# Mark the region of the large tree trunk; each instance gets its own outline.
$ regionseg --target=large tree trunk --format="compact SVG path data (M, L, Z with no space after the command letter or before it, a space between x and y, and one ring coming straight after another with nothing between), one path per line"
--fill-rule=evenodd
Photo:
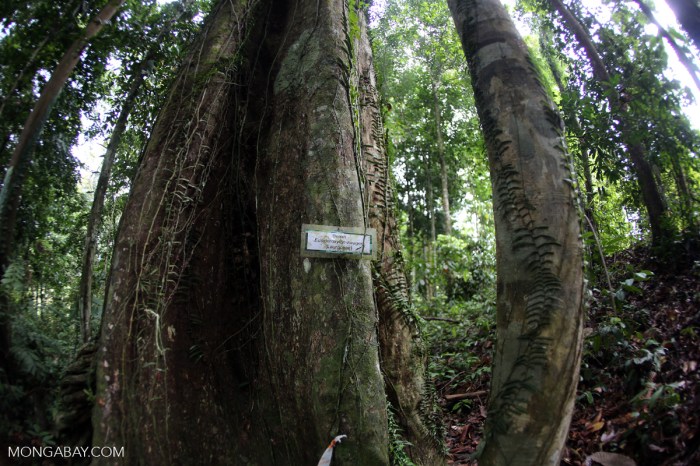
M342 0L328 2L304 1L289 5L287 11L276 4L273 9L281 40L270 44L271 55L278 58L269 82L272 102L268 136L258 157L256 179L261 295L261 341L257 405L264 423L250 434L257 441L252 456L262 464L312 464L319 457L319 448L336 434L348 434L348 439L335 452L334 464L388 464L386 401L380 369L370 263L363 260L301 258L298 250L300 230L302 223L343 226L368 227L362 200L362 187L358 169L362 157L358 150L351 99L357 87L350 13ZM266 457L260 455L270 438L279 446Z
M239 209L226 183L247 167L233 167L230 160L233 132L227 122L231 113L230 90L235 56L241 51L242 27L251 18L244 1L220 3L186 61L152 133L121 220L114 251L97 354L97 388L93 420L95 445L125 445L126 459L95 458L94 463L151 464L185 464L198 458L221 464L224 458L237 458L233 439L244 430L243 416L232 423L227 415L237 404L246 402L250 392L244 388L252 375L238 369L236 362L246 356L240 325L257 313L257 278L246 273L255 244L244 235L254 233L254 220L247 219L245 207ZM248 200L244 191L242 203Z
M131 112L146 76L148 70L160 46L160 39L170 32L176 21L186 13L186 4L183 4L181 9L167 22L155 38L153 45L135 69L130 79L127 95L124 100L105 152L97 183L95 189L90 213L88 221L85 244L83 252L78 304L82 342L86 343L92 336L91 332L93 263L96 254L98 235L106 193L119 146Z
M571 168L564 148L561 120L539 80L523 42L502 5L496 0L449 0L450 5L469 65L478 110L486 140L493 188L497 246L497 341L484 445L479 464L484 465L558 465L573 409L582 347L583 296L582 253L576 195L570 184Z
M633 129L625 117L625 104L620 100L620 96L616 89L610 85L611 77L588 32L561 0L549 0L552 6L559 12L568 28L574 35L585 52L591 64L594 76L606 92L611 112L615 114L620 122L619 128L634 170L636 175L643 202L647 211L652 237L652 244L659 246L669 243L672 236L668 223L667 214L667 208L660 189L654 177L651 163L647 160L647 148L635 137Z
M301 224L371 227L377 207L374 186L364 186L363 174L368 180L372 163L363 160L365 122L353 100L367 98L367 68L357 68L368 41L358 15L341 0L322 2L307 0L289 4L224 0L215 7L156 124L127 205L116 243L98 354L97 401L94 413L95 445L126 445L129 463L158 464L196 463L280 465L315 464L333 435L349 435L335 451L333 465L388 465L387 401L377 328L396 328L407 337L416 338L415 329L406 322L395 324L387 311L375 303L372 270L369 260L300 257ZM382 364L406 364L400 371L386 370L386 384L422 388L421 355L411 342L399 342L398 354L382 351ZM412 388L394 397L406 411L407 436L427 443L417 419L417 404ZM416 458L431 465L431 447L415 444ZM387 259L377 266L397 275L400 270ZM386 186L386 171L377 174L376 186Z

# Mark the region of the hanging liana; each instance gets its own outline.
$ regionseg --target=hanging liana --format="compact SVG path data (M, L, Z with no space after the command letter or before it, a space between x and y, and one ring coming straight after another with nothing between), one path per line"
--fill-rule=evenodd
M348 435L338 435L332 440L320 459L317 466L330 466L334 447L344 439Z

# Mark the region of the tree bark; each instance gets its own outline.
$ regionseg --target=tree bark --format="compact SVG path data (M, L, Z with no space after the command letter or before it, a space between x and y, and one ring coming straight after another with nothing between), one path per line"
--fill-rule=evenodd
M0 279L4 274L14 253L14 245L17 210L20 202L22 186L25 173L31 161L34 147L52 107L65 83L80 59L82 52L92 38L98 34L120 8L124 0L111 0L85 28L78 39L70 46L59 62L26 121L15 147L0 190ZM11 321L8 299L0 292L0 363L6 368L6 377L12 378L16 365L13 361L10 352L12 336L10 327Z
M442 132L441 115L441 111L435 78L431 79L431 88L433 100L434 120L436 128L436 141L440 165L441 185L441 194L444 217L444 231L447 236L451 235L452 223L450 210L449 193L449 187L446 162L444 141Z
M95 464L179 464L204 458L213 463L238 460L234 439L245 430L243 415L234 423L225 415L248 400L252 376L239 363L251 354L240 327L256 313L258 288L253 263L255 225L245 208L250 197L250 182L244 191L226 182L249 171L246 159L237 166L231 164L232 141L230 124L233 68L251 13L245 2L223 2L214 8L211 17L185 62L155 125L121 219L108 282L97 359L97 386L93 420L95 445L125 445L126 459L95 458Z
M82 260L81 277L79 288L78 308L80 319L81 338L83 343L87 343L92 334L91 329L92 305L93 298L92 293L93 265L96 252L99 228L106 194L112 169L123 134L125 130L129 116L145 79L146 73L160 46L160 40L163 36L171 31L173 25L186 11L185 4L178 14L169 20L156 37L153 46L135 69L131 78L128 92L124 100L103 158L103 162L95 189L87 227L86 238Z
M588 57L592 67L594 75L605 91L610 105L611 112L617 116L620 123L619 128L630 159L636 175L643 202L647 211L652 237L652 244L659 246L668 243L672 236L667 219L667 208L660 189L654 178L652 167L647 158L647 148L633 135L633 130L624 115L625 111L625 104L620 100L620 96L616 89L610 85L611 79L607 69L590 36L570 10L565 6L561 0L550 0L551 5L559 12L568 28L575 36Z
M94 193L93 201L88 220L85 244L82 259L81 278L79 286L79 292L78 307L80 318L81 339L84 344L90 339L91 333L93 264L96 253L99 227L106 193L117 151L130 113L144 79L143 73L143 66L140 66L136 74L132 79L129 92L123 104L104 155L100 172Z
M371 171L362 154L366 124L377 119L352 104L374 86L366 68L358 68L366 40L357 15L342 1L319 2L304 0L291 4L268 1L222 0L214 9L155 126L120 225L108 288L98 353L97 400L93 416L96 445L126 445L128 464L169 464L201 462L251 465L315 464L331 438L342 433L349 437L335 448L333 465L388 465L387 401L381 364L420 364L412 342L399 342L400 352L380 357L380 350L395 348L378 340L377 329L396 328L413 339L415 329L405 322L397 324L383 320L388 312L376 304L370 261L300 257L299 240L302 223L369 227L378 192L361 177ZM399 374L387 374L386 383L420 385L423 377L409 373L421 367L404 367ZM410 421L416 417L415 397L412 393L396 396ZM399 267L387 259L385 282L400 283ZM379 162L375 186L388 186ZM430 448L415 445L416 454L430 459ZM368 148L366 156L386 157Z
M646 4L644 0L635 0L635 2L641 10L647 17L658 29L659 33L669 44L676 54L679 60L684 66L699 91L700 89L700 78L698 78L697 67L692 63L692 59L688 57L688 56L667 30L659 23L650 7ZM700 10L696 13L700 15Z
M0 271L4 272L12 253L16 217L15 212L18 206L25 172L31 160L35 144L41 133L44 124L60 92L80 59L83 51L91 39L97 35L111 19L125 1L123 0L110 0L85 28L78 39L72 43L56 67L25 123L11 158L0 193L0 236L3 240L0 247Z
M359 101L355 106L359 108L360 147L362 154L362 173L365 180L365 195L369 225L377 231L378 258L373 264L373 272L375 295L378 311L378 332L381 366L385 381L385 390L407 443L407 454L419 465L443 464L444 459L439 452L441 427L431 418L437 408L431 405L429 384L425 379L427 355L422 339L417 316L411 302L399 234L399 227L395 215L396 208L394 191L389 174L389 161L385 143L385 133L379 104L380 98L377 90L371 47L368 40L365 15L360 13L360 36L356 42L358 53Z
M666 0L666 2L672 10L673 10L678 21L694 43L697 49L700 50L700 6L697 0Z
M468 62L479 115L486 140L493 188L497 246L497 339L488 415L479 465L558 465L573 410L582 346L583 298L582 253L576 195L570 183L571 169L563 143L563 126L553 104L544 90L524 44L502 5L496 0L449 0L449 4Z
M260 350L259 403L266 430L258 430L256 454L272 439L278 446L268 458L255 458L262 464L313 464L330 438L341 433L349 436L335 451L333 465L388 465L388 438L386 401L380 369L376 329L377 315L373 297L371 267L367 261L299 257L298 245L301 223L368 227L362 201L362 186L357 169L361 161L355 134L356 116L352 108L352 94L358 91L353 45L358 20L341 0L328 2L302 1L278 12L279 5L273 7L285 35L273 55L279 57L271 75L269 135L263 145L265 153L259 155L256 173L258 236L260 250L261 334L265 347Z

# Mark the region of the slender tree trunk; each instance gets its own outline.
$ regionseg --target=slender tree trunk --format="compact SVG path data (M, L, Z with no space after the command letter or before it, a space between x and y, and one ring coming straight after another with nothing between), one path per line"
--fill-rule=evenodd
M584 183L584 196L585 202L584 209L584 213L588 221L584 222L584 226L589 229L592 233L596 233L597 229L597 223L593 207L595 196L592 177L590 156L588 148L585 146L585 142L581 142L584 146L581 150L581 162L583 167Z
M424 252L425 262L428 266L429 273L425 276L426 297L429 302L433 299L435 292L435 287L430 277L431 273L435 268L435 245L437 237L437 223L435 217L433 185L432 184L432 174L430 158L424 156L426 180L426 186L425 190L426 196L426 211L430 226L430 237L427 244L424 247Z
M666 2L672 10L673 10L678 21L691 39L692 39L697 49L700 50L700 6L697 0L666 0Z
M78 39L72 43L56 67L25 123L11 158L0 193L0 258L0 271L4 271L12 252L12 246L15 230L16 211L20 197L25 172L31 160L35 144L39 137L53 105L73 70L79 61L83 51L91 39L101 31L123 4L125 0L110 0L97 15L85 28Z
M593 180L591 168L590 152L584 138L580 136L579 141L581 164L583 168L584 188L584 214L589 221L584 222L584 228L588 228L593 234L597 230L595 218L593 210L593 205L595 194L593 187ZM552 58L551 53L546 53L546 59L550 70L557 86L562 94L565 90L565 86L560 72L556 63ZM574 117L570 122L575 134L582 134L581 128L578 119ZM539 39L541 49L545 50L548 45L547 41L541 30Z
M385 384L421 384L407 369L384 379L380 365L403 359L408 365L422 361L409 342L398 342L399 352L381 357L377 330L395 325L384 320L389 311L376 305L370 261L300 257L299 239L302 223L370 227L370 212L379 212L379 189L387 184L379 162L372 165L376 186L364 185L362 170L371 171L362 154L365 117L377 121L352 105L356 94L367 99L365 73L356 67L366 40L346 2L303 0L291 4L268 1L222 0L214 9L155 126L120 225L109 282L98 353L97 398L93 419L96 445L126 445L128 464L184 464L200 462L254 465L315 464L333 435L349 435L334 452L333 466L389 464ZM400 269L386 260L385 282L399 283ZM430 459L430 448L415 445L416 456ZM413 328L405 322L394 327L414 337ZM409 395L396 396L400 403L415 402ZM407 423L417 407L407 405Z
M692 61L671 35L657 20L650 7L646 4L644 0L635 0L635 2L641 10L653 24L657 26L659 33L669 44L676 54L679 60L684 65L699 91L700 89L700 78L698 78L697 67L692 62ZM700 15L700 10L696 13Z
M449 188L445 153L445 149L442 131L441 116L441 110L435 77L431 81L432 98L433 96L434 121L436 128L436 140L440 165L441 183L441 194L444 217L444 230L446 235L451 235L452 223L450 210L449 193Z
M583 297L582 255L578 214L574 191L569 182L571 171L563 145L563 126L553 104L541 85L524 44L502 5L496 0L449 0L450 6L469 66L478 110L487 145L493 190L497 246L497 340L488 415L480 465L538 466L559 464L573 409L582 347Z
M652 234L652 243L658 246L667 243L672 235L667 223L667 208L658 185L654 178L652 166L647 159L647 149L643 144L637 141L633 133L633 129L624 117L625 107L616 89L610 85L611 78L606 67L589 34L561 0L550 0L551 5L559 12L568 28L573 33L588 56L595 77L605 90L609 101L611 112L617 115L620 122L620 130L635 172L644 204L646 208Z
M117 151L123 134L126 128L128 118L144 79L143 72L143 61L137 72L132 79L129 92L125 99L110 138L104 157L97 183L95 188L93 201L88 221L82 264L78 304L80 319L81 339L84 344L91 338L91 325L93 264L96 253L99 227L106 193Z
M98 34L118 10L124 0L111 0L85 28L78 39L70 46L58 64L27 119L13 152L0 192L0 279L3 275L13 255L17 209L20 201L25 172L30 163L36 142L40 135L44 124L62 88L80 59L82 52L92 38ZM7 368L7 375L11 376L15 366L10 355L11 339L9 304L7 297L0 293L0 363Z
M424 157L424 160L426 168L425 172L426 176L426 200L427 206L426 210L430 224L430 242L435 243L437 236L437 223L435 217L435 210L434 205L435 203L433 190L431 165L429 157Z
M81 1L75 1L75 7L64 17L72 19L69 21L58 21L53 23L43 39L35 48L24 64L24 67L15 76L14 82L5 88L12 93L19 94L30 89L28 89L32 84L32 80L41 64L36 61L37 56L43 51L47 43L53 41L55 47L55 41L58 34L63 32L68 26L73 24L72 18L79 13L79 11L83 5ZM0 120L5 118L5 110L8 104L13 101L11 94L0 101ZM1 154L4 147L0 147Z

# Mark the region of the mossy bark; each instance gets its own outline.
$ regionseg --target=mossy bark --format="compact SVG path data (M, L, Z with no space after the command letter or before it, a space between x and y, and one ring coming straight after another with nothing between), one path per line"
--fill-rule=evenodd
M301 257L298 245L303 223L366 227L358 168L360 154L356 150L351 98L352 52L349 11L342 1L298 2L282 12L275 10L281 42L273 44L271 56L277 57L270 70L269 126L261 147L256 174L258 232L261 268L262 322L261 372L256 386L267 387L264 399L258 405L265 424L264 439L271 439L277 445L266 464L311 464L319 458L323 445L336 434L349 435L335 451L334 466L356 464L371 465L388 464L388 440L386 404L378 354L377 315L373 299L371 270L368 261Z
M373 264L375 295L379 318L378 330L382 371L384 375L387 397L394 411L402 434L409 443L406 447L407 453L414 462L421 465L444 464L444 458L441 452L441 420L436 422L437 406L433 404L429 382L425 380L427 357L418 322L418 317L412 307L399 236L399 227L395 217L395 195L389 173L389 163L385 141L386 137L382 119L370 44L367 38L366 17L360 12L359 19L359 36L355 42L359 88L354 106L358 114L359 146L362 155L360 168L364 184L364 194L363 201L369 225L377 230L378 258Z
M487 145L493 190L497 246L497 341L483 452L479 460L480 465L539 466L558 465L573 410L582 345L583 299L583 266L577 198L571 182L572 175L562 136L563 126L560 118L543 88L523 42L499 0L450 0L449 4L468 60L478 110Z

